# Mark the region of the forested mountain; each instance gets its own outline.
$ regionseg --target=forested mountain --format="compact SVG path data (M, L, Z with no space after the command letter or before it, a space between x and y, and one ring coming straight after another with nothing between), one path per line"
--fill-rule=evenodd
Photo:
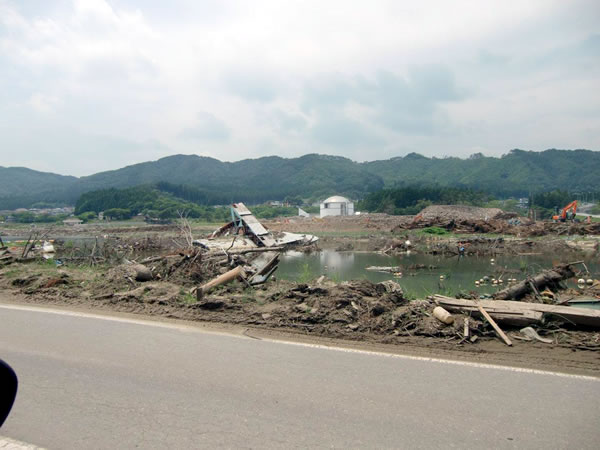
M451 158L428 158L414 153L388 160L358 163L342 157L312 154L296 158L266 157L229 163L210 158L191 155L177 155L79 178L50 174L22 168L0 168L0 209L28 207L40 202L74 205L82 193L100 189L121 188L165 182L164 190L202 204L221 204L237 201L254 203L294 196L310 199L317 199L334 194L341 194L356 199L383 188L434 184L441 186L464 187L488 192L497 196L527 196L529 192L542 192L557 189L572 191L595 191L600 185L600 152L585 150L549 150L542 152L514 150L499 158L473 155L469 159Z
M21 207L29 207L37 203L42 203L47 201L53 203L57 201L64 202L63 198L69 197L68 191L78 180L76 177L60 175L36 171L22 167L15 167L7 168L0 166L0 209L13 209Z
M547 150L543 152L524 151L515 149L500 158L488 157L481 154L476 154L467 159L454 158L429 158L413 153L401 158L393 158L389 160L363 163L369 172L380 174L387 188L397 185L429 184L433 183L445 186L466 187L485 191L498 196L525 196L530 192L542 192L557 189L572 191L595 191L600 184L600 152L585 150Z

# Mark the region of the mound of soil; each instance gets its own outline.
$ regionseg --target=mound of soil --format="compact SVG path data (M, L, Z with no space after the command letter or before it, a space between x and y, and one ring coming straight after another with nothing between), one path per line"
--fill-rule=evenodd
M473 221L486 221L494 219L500 216L507 215L501 209L495 208L485 208L462 205L432 205L424 209L416 216L415 221L419 220L430 221L439 221L441 222L451 220L460 221L464 220Z

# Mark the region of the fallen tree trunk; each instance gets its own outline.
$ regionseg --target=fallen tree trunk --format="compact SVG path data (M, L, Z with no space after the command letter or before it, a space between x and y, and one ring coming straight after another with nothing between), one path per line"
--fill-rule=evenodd
M600 328L600 310L596 310L583 308L514 301L482 300L477 301L452 298L440 295L433 295L434 301L439 305L452 312L472 312L479 313L478 305L482 305L495 320L504 322L508 324L520 326L527 323L538 323L547 317L558 318L570 324Z
M246 274L242 266L238 266L233 269L215 278L202 286L196 290L197 299L199 300L208 292L213 288L222 284L228 283L234 280L239 277L241 278L245 278Z
M557 286L559 282L575 276L574 268L568 264L556 266L552 269L543 272L532 278L529 278L521 282L495 293L494 298L500 300L508 300L513 299L517 300L530 293L535 293L535 290L542 291L547 287L553 287Z

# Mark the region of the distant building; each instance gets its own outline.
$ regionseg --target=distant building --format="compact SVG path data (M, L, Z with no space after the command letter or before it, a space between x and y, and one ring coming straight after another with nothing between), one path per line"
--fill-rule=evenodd
M79 225L83 223L83 220L80 219L75 217L71 217L73 218L70 218L63 220L63 224L65 225L72 226Z
M351 201L344 197L340 196L332 196L325 200L320 204L320 217L333 216L343 216L354 215L354 205Z

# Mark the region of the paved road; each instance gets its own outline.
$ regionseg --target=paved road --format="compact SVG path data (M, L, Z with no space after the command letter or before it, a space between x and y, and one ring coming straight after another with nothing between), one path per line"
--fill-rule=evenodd
M0 356L14 366L20 378L21 386L16 406L0 434L47 448L77 448L308 447L449 448L597 448L600 437L600 383L598 379L495 368L368 353L335 350L209 333L193 328L165 324L139 323L0 307Z

